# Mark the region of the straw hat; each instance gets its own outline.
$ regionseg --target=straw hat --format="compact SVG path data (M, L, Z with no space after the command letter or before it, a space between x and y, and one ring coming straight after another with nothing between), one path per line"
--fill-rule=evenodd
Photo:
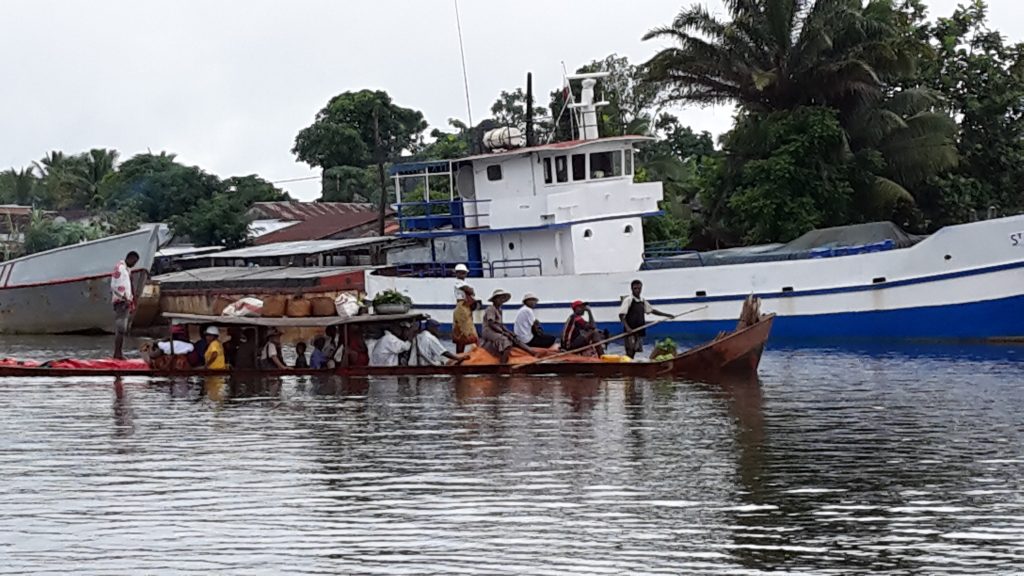
M487 300L493 302L497 299L504 297L506 301L511 298L511 294L504 290L499 288L494 291L491 297Z
M529 300L535 300L539 301L539 299L535 294L531 292L526 292L522 298L522 302L524 303Z

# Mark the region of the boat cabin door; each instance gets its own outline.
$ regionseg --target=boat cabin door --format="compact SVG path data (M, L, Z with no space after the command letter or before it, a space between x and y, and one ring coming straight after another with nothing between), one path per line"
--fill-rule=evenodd
M523 261L522 236L519 232L501 234L502 250L501 248L502 260L492 262L494 273L494 277L518 277L527 275L523 266Z

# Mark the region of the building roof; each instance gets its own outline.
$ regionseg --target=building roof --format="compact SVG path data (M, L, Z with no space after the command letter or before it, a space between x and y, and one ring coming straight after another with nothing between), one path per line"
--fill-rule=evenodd
M198 247L191 245L179 245L177 246L168 246L161 249L156 253L156 257L178 257L199 254L206 254L223 250L224 246L208 246Z
M349 215L359 213L371 213L376 214L378 208L374 205L369 203L319 202L282 201L280 202L256 202L249 210L249 215L257 219L275 219L285 221L305 221L327 215Z
M375 222L378 216L376 212L356 212L347 214L328 214L301 221L290 226L261 235L254 239L254 244L261 245L283 242L310 240L322 240L371 223Z
M390 237L369 237L365 238L341 239L335 240L320 240L281 242L265 245L261 245L210 254L188 256L180 260L219 259L241 259L268 258L294 256L307 256L361 247L381 243L393 242L396 238Z

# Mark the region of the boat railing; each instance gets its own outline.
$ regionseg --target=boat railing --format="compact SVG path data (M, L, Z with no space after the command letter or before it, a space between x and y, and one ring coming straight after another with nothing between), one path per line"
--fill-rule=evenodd
M474 263L454 262L422 262L401 264L380 272L383 275L411 278L435 278L454 277L454 268L459 264L468 265L470 277L504 277L516 275L527 276L542 275L542 261L538 258L528 258L526 259L513 259ZM523 274L509 274L520 270Z
M695 250L690 250L684 249L678 241L663 241L661 242L653 242L645 244L643 255L643 264L642 269L646 269L659 268L658 264L664 264L676 259L680 256L695 256L700 266L705 266L701 253Z
M515 272L522 272L522 274L511 274L518 276L524 276L543 275L542 266L542 262L540 258L527 258L523 259L514 259L498 260L490 262L490 267L491 277L493 278L497 272L504 272L503 276L508 277L510 271ZM527 272L535 270L537 274L532 274Z
M487 227L482 224L490 215L485 209L490 200L481 200L448 199L413 202L402 202L395 205L396 217L402 233L433 231L448 228L457 230Z

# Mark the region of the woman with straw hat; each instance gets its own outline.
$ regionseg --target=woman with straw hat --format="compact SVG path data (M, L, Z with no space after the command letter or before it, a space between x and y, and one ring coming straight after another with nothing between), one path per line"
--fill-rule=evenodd
M536 357L536 353L518 339L503 323L501 306L511 300L511 293L497 288L489 299L491 305L485 311L483 319L483 326L480 345L491 354L499 358L502 364L507 364L513 347L518 348Z

